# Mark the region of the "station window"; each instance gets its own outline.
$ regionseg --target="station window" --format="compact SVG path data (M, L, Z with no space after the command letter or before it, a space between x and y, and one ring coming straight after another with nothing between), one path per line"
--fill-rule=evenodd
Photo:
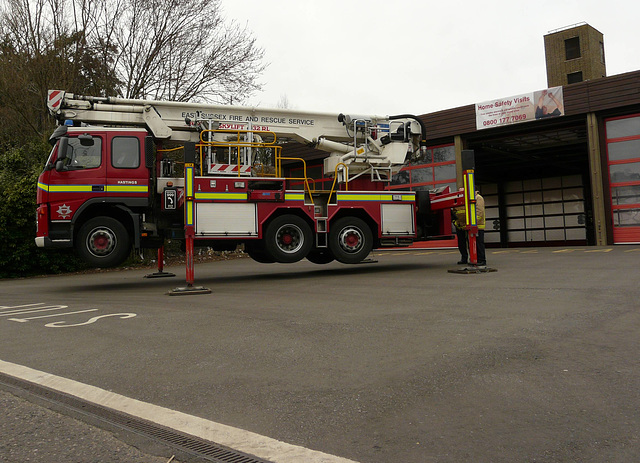
M572 73L571 73L567 75L567 78L568 84L572 84L580 82L584 81L583 80L583 73L580 71Z
M455 152L454 145L441 145L443 146L429 147L421 152L419 156L415 156L410 164L406 166L393 176L389 189L410 189L414 191L423 190L429 190L449 186L453 192L456 188L456 175Z
M565 40L565 48L566 60L576 59L581 57L580 45L580 41L579 37L573 37Z

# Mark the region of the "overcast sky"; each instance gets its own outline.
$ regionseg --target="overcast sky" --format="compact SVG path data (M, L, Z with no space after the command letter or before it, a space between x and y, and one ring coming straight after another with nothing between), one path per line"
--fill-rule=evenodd
M447 1L413 0L401 1L355 0L220 0L226 17L248 27L265 53L265 60L269 65L262 78L264 89L243 103L274 108L286 97L290 108L309 111L387 115L406 113L423 114L547 88L543 36L553 30L574 24L586 22L604 34L607 76L640 69L640 2L636 0L539 0L532 2L517 0L469 0Z

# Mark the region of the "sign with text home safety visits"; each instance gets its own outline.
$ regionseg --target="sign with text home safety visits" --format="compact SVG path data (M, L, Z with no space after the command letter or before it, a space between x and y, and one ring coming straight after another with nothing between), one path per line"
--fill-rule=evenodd
M552 117L563 116L564 112L563 91L561 86L515 96L493 100L476 104L476 126L477 130L514 124Z

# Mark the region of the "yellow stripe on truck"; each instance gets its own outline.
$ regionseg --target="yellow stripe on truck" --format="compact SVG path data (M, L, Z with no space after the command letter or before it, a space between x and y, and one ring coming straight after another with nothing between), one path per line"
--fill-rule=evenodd
M147 193L149 188L145 185L106 185L106 192L117 193Z
M240 201L247 200L247 192L232 193L228 192L216 193L210 193L196 192L195 197L196 200L217 200L236 201Z
M380 194L345 193L338 192L337 197L338 201L390 201L408 201L412 202L415 201L415 195L386 193Z

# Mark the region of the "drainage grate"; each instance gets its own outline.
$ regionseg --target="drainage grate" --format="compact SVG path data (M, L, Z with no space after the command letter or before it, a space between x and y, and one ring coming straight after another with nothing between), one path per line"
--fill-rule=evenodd
M127 414L94 404L70 395L0 373L0 384L25 391L37 397L87 416L116 426L126 431L132 432L157 441L163 444L204 460L216 463L272 463L267 461L200 438L171 429Z

